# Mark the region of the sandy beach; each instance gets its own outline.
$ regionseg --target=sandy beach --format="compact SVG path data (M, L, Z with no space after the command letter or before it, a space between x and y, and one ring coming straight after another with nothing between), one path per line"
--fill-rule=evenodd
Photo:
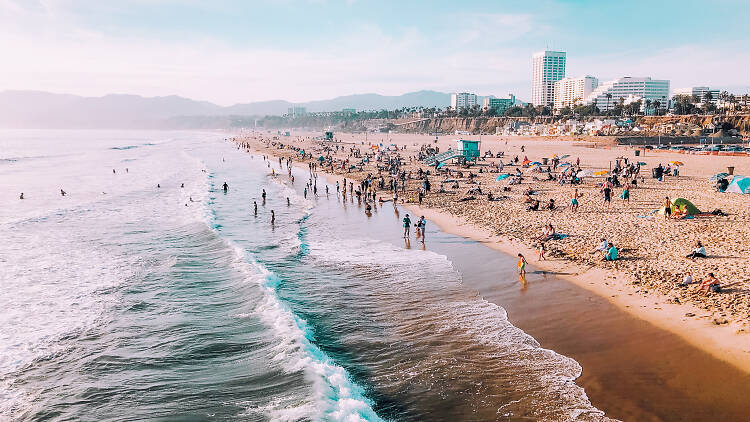
M336 134L336 142L322 142L317 133L275 138L271 133L253 133L236 139L252 149L300 161L300 149L307 151L309 163L322 156L331 158L319 170L350 181L364 179L369 173L378 178L376 155L402 158L402 168L411 174L403 194L399 186L399 200L439 225L445 231L475 239L513 256L520 252L537 268L560 276L605 298L622 309L657 326L668 330L717 358L750 372L749 300L747 293L750 282L750 209L746 195L717 193L708 177L733 165L735 174L750 174L750 157L692 155L649 150L636 157L632 148L581 141L560 141L548 138L532 138L481 136L481 151L503 152L505 157L480 160L478 166L463 169L453 163L446 167L453 173L442 194L438 189L445 175L430 174L431 191L426 193L419 207L417 193L422 181L416 177L417 169L428 170L429 166L415 159L423 146L437 146L442 152L455 145L456 136L441 136L435 144L435 136L403 134L360 134ZM621 189L615 188L609 209L601 197L602 177L585 177L579 186L561 185L555 181L542 181L546 175L507 164L517 156L519 160L540 161L556 154L573 163L580 159L580 168L594 172L609 170L619 156L644 163L637 186L630 190L630 202L620 199ZM687 199L704 213L721 210L723 214L675 220L654 214L666 197ZM540 243L534 239L541 235L546 224L551 224L563 238L544 242L547 259L539 262L535 254ZM507 180L497 181L498 173L488 172L490 165L502 160L506 167L499 173L514 173L517 167L524 175L521 184L508 186ZM682 161L678 177L667 176L661 181L651 178L651 168L672 161ZM595 250L602 237L617 246L621 259L606 263ZM527 211L524 192L530 188L536 193L530 196L546 205L551 197L558 204L554 210ZM722 292L703 295L696 287L712 271L722 284ZM702 241L709 258L694 260L684 257L693 250L696 241ZM576 187L582 195L578 212L571 211L568 200ZM695 283L686 287L678 285L688 271L692 272ZM481 185L482 195L467 195L468 190ZM378 197L391 198L387 188L377 192ZM502 200L489 201L485 195L489 192ZM370 154L369 162L361 165L365 152ZM371 145L383 145L377 154ZM475 174L469 181L468 172Z

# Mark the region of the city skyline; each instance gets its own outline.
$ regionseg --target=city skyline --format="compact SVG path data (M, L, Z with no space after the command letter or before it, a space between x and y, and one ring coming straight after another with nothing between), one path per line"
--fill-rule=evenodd
M720 1L711 4L713 20L722 22L722 33L683 25L705 12L705 4L698 1L650 3L636 1L626 9L590 1L545 1L532 4L480 1L458 6L445 2L400 4L396 14L381 4L357 1L212 2L144 1L138 0L116 3L52 0L36 1L0 0L0 21L5 64L0 71L0 90L36 90L90 96L123 93L151 96L177 95L226 105L242 102L282 99L299 102L363 93L394 95L423 90L501 95L511 92L523 101L530 101L530 54L544 49L567 51L566 77L593 75L603 81L628 76L671 80L673 88L708 86L741 94L750 90L745 74L750 62L743 23L749 15L740 1ZM594 31L590 23L607 19L607 32Z

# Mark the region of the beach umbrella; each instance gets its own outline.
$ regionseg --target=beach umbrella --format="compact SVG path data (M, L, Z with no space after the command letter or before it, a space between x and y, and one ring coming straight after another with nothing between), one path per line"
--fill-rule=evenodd
M507 178L511 176L508 174L502 174L498 176L496 180L499 181L506 179Z
M680 161L671 161L670 163L680 166L684 165L684 163Z
M594 172L594 175L598 176L602 176L605 175L609 173L609 171L605 170L602 171Z
M559 164L559 167L564 167L571 166L571 163L566 163L568 162Z
M563 159L570 157L571 156L567 154L565 155L564 155L558 158Z
M320 156L318 159L318 161L322 161L321 162L325 160L324 156Z
M588 170L584 170L580 171L575 175L579 178L586 177L590 177L594 175L594 173L592 170L586 169Z
M531 163L532 166L536 165L540 165L543 163L536 161L535 161Z
M639 162L637 163L641 166L645 166L648 164L645 162Z
M440 162L437 166L438 169L443 167L445 164L444 162Z

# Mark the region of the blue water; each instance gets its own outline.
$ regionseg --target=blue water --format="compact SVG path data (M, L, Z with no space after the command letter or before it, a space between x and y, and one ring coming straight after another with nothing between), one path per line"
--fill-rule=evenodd
M582 370L575 361L540 347L536 341L509 323L504 310L465 286L448 256L401 241L398 222L403 211L389 205L367 216L356 200L325 193L325 179L297 168L292 185L285 166L239 150L221 133L67 131L0 131L0 236L0 273L2 277L0 352L0 415L10 420L512 420L521 418L551 420L598 420L602 417L574 381ZM308 179L318 185L318 197L301 193ZM428 225L430 238L445 236ZM270 209L276 212L276 224L270 224ZM260 190L268 191L264 204Z

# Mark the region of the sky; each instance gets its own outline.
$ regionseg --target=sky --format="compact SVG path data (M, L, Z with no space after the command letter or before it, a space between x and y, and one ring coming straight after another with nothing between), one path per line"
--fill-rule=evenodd
M747 0L632 0L628 1L590 0L479 1L351 0L0 0L0 90L35 90L91 96L122 93L150 96L177 95L224 105L278 99L299 102L363 93L395 95L426 89L447 92L464 91L501 96L511 93L526 101L530 95L531 54L549 48L567 52L567 76L593 75L603 80L624 76L645 76L670 80L672 89L704 84L737 93L750 93L750 11Z

